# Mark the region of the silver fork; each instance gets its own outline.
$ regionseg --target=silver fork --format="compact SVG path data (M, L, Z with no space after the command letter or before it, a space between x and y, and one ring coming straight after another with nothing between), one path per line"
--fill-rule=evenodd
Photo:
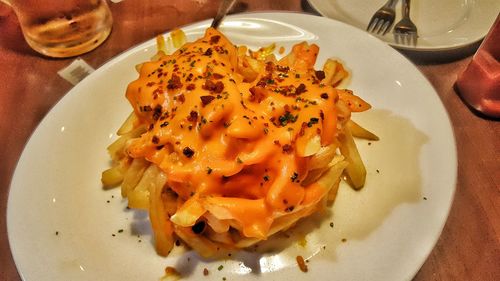
M366 31L379 34L382 32L383 36L389 31L394 21L395 17L395 7L398 1L399 0L390 0L378 10L375 13L372 17L368 25Z
M403 0L402 5L402 12L403 16L401 20L395 25L393 33L394 33L394 38L397 44L401 44L408 45L412 44L414 47L417 43L418 34L417 32L417 28L410 18L410 0Z

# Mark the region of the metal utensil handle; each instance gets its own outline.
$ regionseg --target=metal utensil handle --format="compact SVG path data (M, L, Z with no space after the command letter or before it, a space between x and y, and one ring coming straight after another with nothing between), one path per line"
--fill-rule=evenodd
M410 4L411 0L403 0L402 3L402 11L403 17L409 17L410 11Z
M222 20L232 7L236 1L237 0L223 0L223 1L219 7L218 11L213 21L212 22L211 27L215 28L219 28L218 27L222 21Z

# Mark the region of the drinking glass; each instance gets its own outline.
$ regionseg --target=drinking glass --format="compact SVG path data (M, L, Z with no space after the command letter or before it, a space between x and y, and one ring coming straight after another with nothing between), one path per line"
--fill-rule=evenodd
M112 16L108 6L105 0L0 0L6 3L12 7L17 16L25 39L30 46L36 51L44 55L51 57L69 57L76 56L91 51L105 41L112 29Z

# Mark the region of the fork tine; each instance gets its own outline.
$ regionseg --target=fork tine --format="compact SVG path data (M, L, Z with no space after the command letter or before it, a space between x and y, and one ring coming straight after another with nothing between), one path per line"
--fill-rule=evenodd
M414 42L412 42L414 46L416 46L418 37L417 33L415 32L416 33L412 33L412 41Z
M396 33L394 33L394 37L397 44L400 44L400 39L401 41L400 35Z
M382 33L384 35L386 34L389 28L390 24L390 22L386 21L381 27L379 31L377 32L378 34Z
M374 17L370 20L368 27L367 26L367 31L372 32L373 32L374 28L376 25L378 21L378 18Z
M379 34L382 27L384 23L384 20L383 19L379 19L376 25L373 30L373 32Z

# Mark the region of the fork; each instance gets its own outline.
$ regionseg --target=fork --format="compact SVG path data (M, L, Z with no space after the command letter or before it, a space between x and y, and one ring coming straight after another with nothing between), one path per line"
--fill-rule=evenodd
M395 7L398 1L399 0L390 0L378 10L375 13L372 17L368 25L366 30L370 32L379 34L382 32L383 36L389 31L394 21L395 17Z
M410 45L411 43L414 47L416 45L418 36L417 32L417 28L410 18L410 0L403 0L402 5L402 12L403 16L401 20L395 25L393 33L394 33L394 38L397 44Z

